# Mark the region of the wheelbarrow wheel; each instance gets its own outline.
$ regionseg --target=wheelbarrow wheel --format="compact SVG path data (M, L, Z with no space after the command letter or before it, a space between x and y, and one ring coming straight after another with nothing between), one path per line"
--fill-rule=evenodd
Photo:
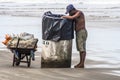
M16 59L16 66L19 66L20 64L20 59Z
M15 66L19 66L20 62L20 59L18 59L15 57L15 53L13 56L13 62L12 66L17 65Z
M27 66L30 67L31 63L31 54L29 57Z

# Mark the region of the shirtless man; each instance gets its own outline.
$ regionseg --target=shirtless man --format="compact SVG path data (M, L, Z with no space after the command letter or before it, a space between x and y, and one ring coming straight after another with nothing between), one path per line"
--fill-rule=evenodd
M80 57L80 62L76 65L73 67L78 68L84 68L84 64L86 56L86 43L87 35L87 31L85 27L85 18L83 12L79 10L76 10L72 4L71 4L67 6L66 9L66 14L69 13L69 16L62 16L62 18L73 19L75 21L75 25L76 37L76 42L77 50L79 51Z

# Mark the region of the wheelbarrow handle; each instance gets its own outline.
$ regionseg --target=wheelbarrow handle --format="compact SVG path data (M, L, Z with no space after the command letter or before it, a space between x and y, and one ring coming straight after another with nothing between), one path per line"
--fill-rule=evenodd
M35 45L34 44L34 49L35 49L37 45L38 40L37 38Z
M18 49L19 41L20 43L20 38L18 38L17 45L16 44L16 49Z

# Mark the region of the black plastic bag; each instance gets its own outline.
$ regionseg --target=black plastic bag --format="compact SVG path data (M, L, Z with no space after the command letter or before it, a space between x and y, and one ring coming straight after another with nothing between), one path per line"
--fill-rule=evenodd
M45 40L59 41L60 40L69 40L74 38L74 33L73 20L65 19L63 19L60 17L64 15L58 14L53 14L49 11L45 13L44 14L42 20L42 39Z

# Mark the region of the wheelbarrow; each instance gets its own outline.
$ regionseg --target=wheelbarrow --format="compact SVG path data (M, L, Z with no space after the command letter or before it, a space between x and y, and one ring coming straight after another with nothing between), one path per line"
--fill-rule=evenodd
M34 54L36 50L38 40L37 38L33 48L19 48L18 45L19 47L20 37L17 42L17 43L16 47L10 48L9 46L9 48L14 55L13 56L13 61L12 66L16 66L14 65L19 66L21 62L23 63L27 63L27 67L30 67L31 63L31 60L35 60L34 55Z

